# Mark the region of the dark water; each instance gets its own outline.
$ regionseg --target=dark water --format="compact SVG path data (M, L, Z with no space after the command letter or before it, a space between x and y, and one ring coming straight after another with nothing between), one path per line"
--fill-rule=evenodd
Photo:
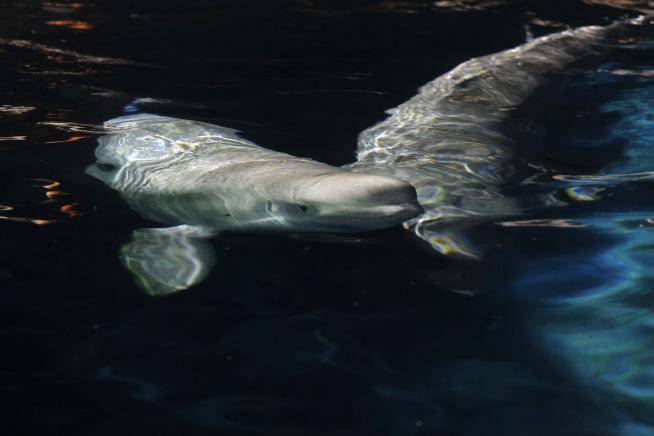
M100 123L118 115L136 97L166 100L146 107L149 112L202 120L243 130L245 136L266 147L339 165L352 161L358 132L384 118L383 112L415 94L417 87L467 59L522 44L529 33L537 36L571 26L606 23L629 12L575 1L382 2L378 1L140 1L48 2L5 0L0 21L0 303L0 407L3 427L10 435L133 434L172 435L623 435L654 435L654 274L654 219L651 144L654 128L654 56L650 46L616 54L599 65L554 76L551 85L521 108L542 141L535 158L548 174L568 175L576 186L569 206L542 209L509 219L483 221L456 231L461 242L479 247L484 256L473 260L440 255L402 228L348 237L310 237L297 235L225 234L214 240L218 266L204 283L187 291L158 300L141 292L121 265L116 254L135 228L152 225L130 210L118 194L83 172L93 157ZM566 191L566 177L545 177L514 189Z

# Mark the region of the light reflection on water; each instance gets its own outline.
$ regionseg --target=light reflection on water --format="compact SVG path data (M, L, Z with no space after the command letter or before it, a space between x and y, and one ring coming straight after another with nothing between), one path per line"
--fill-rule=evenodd
M654 286L654 276L650 270L654 260L654 210L648 195L652 178L652 119L650 101L654 91L654 82L646 75L626 75L620 83L606 76L607 70L600 70L581 82L583 86L604 86L615 89L611 99L596 108L597 114L613 114L616 121L596 131L575 136L575 131L571 132L572 143L582 152L593 153L593 148L601 149L612 143L624 144L623 156L610 164L598 174L569 176L555 175L553 179L576 185L565 190L577 198L581 188L600 194L609 193L604 199L597 199L596 209L575 213L571 225L562 226L575 229L575 234L568 234L569 242L561 248L516 264L511 286L521 297L537 307L528 325L546 353L559 358L598 399L611 407L621 423L615 434L628 435L650 434L654 428L651 411L651 402L654 398L654 314L651 299ZM616 205L619 199L609 197L625 195L637 190L644 190L642 201L629 200L622 211L612 211L610 204ZM576 242L595 240L591 250ZM626 71L615 65L615 71Z
M604 241L600 247L581 255L573 249L559 250L517 265L521 270L515 277L512 284L514 291L537 307L529 321L529 327L550 358L558 358L598 400L610 407L623 423L635 422L651 431L653 424L648 404L654 397L654 359L653 342L654 314L650 299L654 278L650 270L653 261L654 231L651 222L654 210L649 212L613 213L597 214L580 220L584 226L575 237L587 239L594 238ZM633 434L626 430L617 434Z

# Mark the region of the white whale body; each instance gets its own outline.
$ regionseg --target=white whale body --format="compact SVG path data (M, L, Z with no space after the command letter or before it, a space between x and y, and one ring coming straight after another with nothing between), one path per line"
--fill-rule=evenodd
M337 231L344 232L377 229L400 223L420 211L414 190L408 183L385 176L360 174L317 162L265 149L239 137L231 130L204 123L146 114L116 118L104 124L111 133L101 138L96 152L97 162L89 171L123 194L133 208L147 218L164 223L197 226L214 233L230 230L252 230Z
M354 232L378 229L398 224L420 213L414 188L408 183L386 176L361 174L313 161L269 150L241 138L232 130L205 123L147 114L140 114L116 118L105 123L104 127L110 133L100 138L96 152L97 162L86 171L120 192L132 208L146 218L175 227L135 231L132 242L122 249L122 260L150 293L160 294L186 288L202 279L207 273L213 261L213 253L206 239L224 231Z
M184 289L202 280L213 264L213 251L206 239L223 231L240 230L331 232L365 231L402 223L441 252L475 256L474 252L442 230L440 223L452 219L488 217L521 213L521 200L506 195L501 188L510 177L518 145L515 136L505 127L514 110L527 100L552 72L561 71L579 59L607 51L616 45L628 43L627 33L636 31L647 19L641 18L605 26L589 26L537 38L516 48L468 61L422 87L416 96L391 111L388 118L363 132L359 138L356 162L341 168L268 150L238 136L235 131L210 124L146 114L119 117L104 123L108 134L99 139L96 162L87 171L121 193L133 209L148 219L174 227L136 231L132 242L122 248L122 260L151 294L164 294ZM536 200L544 204L555 200L545 196Z

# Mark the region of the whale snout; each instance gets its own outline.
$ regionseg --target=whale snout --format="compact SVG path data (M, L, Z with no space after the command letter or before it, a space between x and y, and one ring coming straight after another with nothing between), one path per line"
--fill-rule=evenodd
M414 217L424 212L424 210L415 198L415 192L412 186L409 192L413 191L413 199L410 195L407 200L399 201L397 197L387 198L383 201L373 206L362 208L354 215L363 219L369 219L368 224L371 228L376 227L378 228L390 226L401 223Z
M316 220L336 231L361 231L378 229L399 224L422 213L423 209L418 203L415 189L409 183L390 177L357 173L344 172L323 176L306 186L303 196L307 201L321 205L319 213Z
M363 190L363 194L366 198L362 203L363 208L360 210L364 215L368 214L375 216L393 218L402 221L412 218L417 215L424 212L418 202L416 192L412 185L401 180L383 176L373 176L358 174L364 177L359 183L368 184Z
M379 176L370 176L364 175L365 179L360 182L369 186L362 186L363 190L362 194L367 196L370 201L388 205L417 203L417 197L416 192L412 185L400 180L389 177ZM371 181L368 177L374 178Z

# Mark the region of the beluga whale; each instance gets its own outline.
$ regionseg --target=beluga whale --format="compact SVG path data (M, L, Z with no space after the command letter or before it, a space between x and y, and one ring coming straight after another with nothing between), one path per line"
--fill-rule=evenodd
M165 295L188 288L204 279L216 260L209 239L225 231L362 232L402 224L441 253L474 256L478 255L442 229L442 223L520 214L527 203L534 207L559 201L546 193L527 200L506 194L506 182L532 176L515 170L521 138L508 127L514 112L555 72L564 70L583 58L595 56L633 42L632 36L649 23L647 16L603 26L587 26L547 35L508 50L470 60L423 86L415 97L388 112L391 116L359 134L356 161L341 168L263 148L239 136L235 130L202 122L142 113L120 117L104 122L105 135L99 138L95 162L86 171L121 193L132 209L148 219L167 227L135 230L131 241L121 248L121 261L151 295Z
M88 168L87 172L119 191L134 210L146 218L171 227L136 230L132 241L121 248L121 260L149 293L159 295L185 289L203 279L214 263L213 251L207 239L227 231L358 232L374 230L396 225L422 212L413 187L408 183L392 177L359 173L263 148L238 136L235 131L206 123L148 114L136 114L113 119L103 124L108 134L100 138L96 152L97 162Z

